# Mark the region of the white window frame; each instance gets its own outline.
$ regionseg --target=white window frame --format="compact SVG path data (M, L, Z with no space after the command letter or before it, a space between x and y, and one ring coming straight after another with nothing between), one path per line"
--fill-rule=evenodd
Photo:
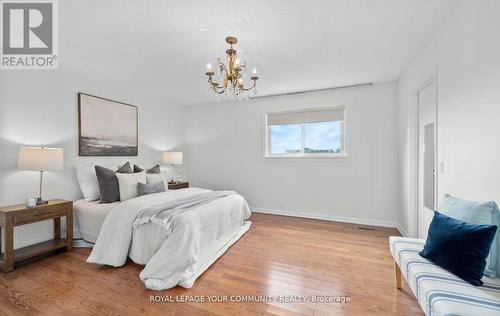
M283 111L266 112L264 115L264 159L303 159L326 158L339 159L347 158L347 143L346 139L347 129L347 110L345 106L337 106L333 107L324 107L303 109ZM341 153L304 153L305 136L304 127L302 127L302 139L301 152L299 153L271 154L271 126L268 126L268 115L273 114L298 113L322 110L339 110L339 109L343 110L343 115L344 117L341 130L342 134L341 145Z

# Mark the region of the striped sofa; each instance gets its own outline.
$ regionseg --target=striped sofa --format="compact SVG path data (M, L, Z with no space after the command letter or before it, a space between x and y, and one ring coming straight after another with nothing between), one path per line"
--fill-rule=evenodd
M396 287L401 289L401 275L404 277L426 315L463 315L472 316L476 315L485 316L493 315L500 316L500 279L483 277L484 286L476 287L466 282L422 257L418 254L423 248L426 240L392 236L389 239L391 253L394 259Z

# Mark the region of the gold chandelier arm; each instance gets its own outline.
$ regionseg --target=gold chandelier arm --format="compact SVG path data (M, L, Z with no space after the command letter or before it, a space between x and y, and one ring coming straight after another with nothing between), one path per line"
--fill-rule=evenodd
M215 93L219 95L224 93L226 90L226 85L221 85L218 83L213 81L212 79L212 75L207 75L209 76L208 81L211 88L214 92Z
M228 85L228 80L229 74L227 69L224 63L223 64L219 58L217 61L218 62L221 75L222 75L224 71L224 73L223 78L224 76L224 82L222 86L219 86L222 88L223 86L224 90L226 90Z
M226 89L226 87L217 85L218 86L212 85L214 93L219 94L219 95L225 93Z
M218 89L226 89L227 85L226 81L223 85L221 85L215 81L214 83L213 78L213 72L209 73L207 73L208 78L208 82L211 87L214 88L214 91Z
M255 75L254 75L251 77L250 78L253 82L252 86L247 88L245 88L243 84L240 84L239 86L240 90L244 91L248 91L256 87L256 82L259 78Z
M219 59L217 60L219 67L221 75L223 70L224 71L227 78L228 74L228 71L224 63Z
M256 82L254 79L253 84L251 87L247 88L246 88L242 85L240 85L240 89L243 91L248 91L256 87Z
M212 79L212 75L208 74L210 75L206 75L208 76L208 82L211 87L218 87L219 84L218 83L213 81Z

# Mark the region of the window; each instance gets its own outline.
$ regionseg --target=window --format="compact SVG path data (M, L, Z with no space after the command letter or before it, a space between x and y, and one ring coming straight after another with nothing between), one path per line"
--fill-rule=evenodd
M294 111L270 113L266 113L266 157L341 157L345 156L344 142L344 107L338 107L334 108L323 108Z

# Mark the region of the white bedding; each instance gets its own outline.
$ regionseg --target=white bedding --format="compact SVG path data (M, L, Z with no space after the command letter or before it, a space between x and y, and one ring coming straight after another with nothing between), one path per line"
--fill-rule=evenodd
M109 212L120 203L99 204L99 201L95 201L89 202L82 198L81 200L75 201L73 205L74 213L74 234L75 238L81 238L89 242L94 243L96 242L98 234L105 219Z
M190 288L198 276L204 271L250 228L251 223L245 220L250 217L250 211L244 198L237 194L232 194L209 202L180 213L170 222L168 234L159 248L149 260L139 276L148 288L158 290L170 288L179 285ZM118 207L113 208L105 219L93 250L87 261L93 263L118 267L123 265L134 246L138 228L143 228L145 232L147 225L162 226L151 223L142 223L135 227L134 223L141 212L182 199L189 197L195 197L203 193L211 191L195 188L173 190L161 193L138 197L121 203ZM148 243L146 237L143 242Z
M74 238L80 238L91 243L95 243L105 219L112 209L121 207L121 202L100 204L99 201L95 201L89 202L84 199L74 202ZM128 255L131 260L138 264L145 265L156 252L163 243L167 237L166 229L160 226L149 223L134 228L132 241Z

